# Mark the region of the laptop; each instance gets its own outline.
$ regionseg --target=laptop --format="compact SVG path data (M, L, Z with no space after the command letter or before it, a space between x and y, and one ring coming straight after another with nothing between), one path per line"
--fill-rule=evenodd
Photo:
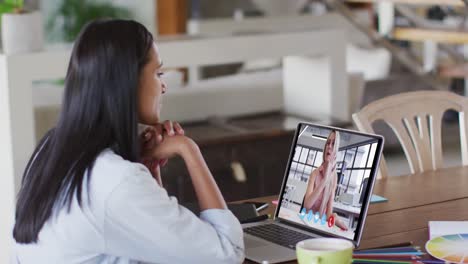
M273 219L265 221L243 225L246 258L259 263L277 263L296 259L295 247L298 242L309 238L326 237L342 238L352 241L355 246L359 246L382 152L384 140L381 136L338 128L299 122L293 141L278 201L278 205Z

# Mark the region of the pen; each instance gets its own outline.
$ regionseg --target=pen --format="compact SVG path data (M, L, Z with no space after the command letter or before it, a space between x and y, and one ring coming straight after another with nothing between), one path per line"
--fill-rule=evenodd
M411 240L410 242L406 242L402 243L388 245L377 247L370 248L364 249L356 249L355 251L356 253L360 251L366 251L382 249L394 248L403 247L408 247L413 245L413 243Z
M373 249L361 250L357 250L353 252L356 254L364 254L381 253L385 253L404 252L420 252L420 248L418 247L393 247L391 248Z
M397 244L387 245L379 247L371 248L374 249L381 249L385 248L400 247L405 247L412 246L413 244L413 242L411 241L408 242L398 243Z

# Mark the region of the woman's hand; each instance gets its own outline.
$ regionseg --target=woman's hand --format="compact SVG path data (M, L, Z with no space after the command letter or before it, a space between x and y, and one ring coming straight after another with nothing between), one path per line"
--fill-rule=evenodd
M148 128L142 134L144 143L142 149L142 153L145 153L153 149L164 140L164 138L176 135L185 135L185 133L181 126L178 122L173 122L169 120L164 121L164 122ZM164 159L157 162L162 167L166 165L168 160Z
M333 175L335 173L336 169L336 153L332 153L329 160L325 160L322 164L321 169L322 176L326 181L330 181L334 178Z
M183 135L174 135L176 136L167 137L150 152L149 155L158 160L162 160L169 159L173 157L178 155L185 159L191 157L189 156L198 150L199 151L197 144L191 139Z
M168 159L177 155L181 157L184 161L192 181L201 211L212 208L221 209L226 209L226 204L222 195L207 165L197 144L191 139L183 135L176 135L167 137L152 150L149 154L157 160Z
M185 133L179 123L166 120L165 122L146 128L140 136L141 143L142 157L142 163L149 169L152 174L158 181L161 185L160 178L160 167L165 166L169 159L156 159L151 155L151 151L159 145L165 138L170 137L176 135L184 135Z

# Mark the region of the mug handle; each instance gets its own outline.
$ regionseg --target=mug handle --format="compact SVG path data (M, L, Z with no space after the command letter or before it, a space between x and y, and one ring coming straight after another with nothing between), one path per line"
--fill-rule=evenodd
M321 262L321 258L318 256L314 257L313 257L311 261L310 260L309 264L320 264Z

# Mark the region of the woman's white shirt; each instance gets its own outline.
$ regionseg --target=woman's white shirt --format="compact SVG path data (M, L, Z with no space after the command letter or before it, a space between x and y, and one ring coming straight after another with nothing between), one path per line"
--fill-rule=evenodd
M158 185L146 167L138 163L133 163L123 159L110 150L105 150L97 158L89 179L83 182L82 206L80 207L75 196L68 212L66 207L56 210L55 214L44 225L39 234L38 244L14 244L13 263L66 263L81 264L114 263L118 264L137 263L241 263L244 258L244 246L242 229L238 220L229 210L213 209L202 211L199 218L184 207L179 205L176 198L168 196L166 190Z

